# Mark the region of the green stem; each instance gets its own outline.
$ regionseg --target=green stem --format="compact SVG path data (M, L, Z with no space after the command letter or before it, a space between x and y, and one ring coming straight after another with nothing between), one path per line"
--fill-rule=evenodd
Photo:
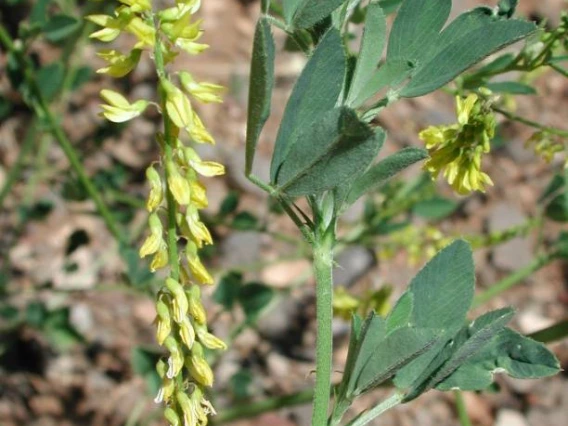
M564 130L549 126L546 126L539 123L526 118L522 117L503 109L496 106L492 106L492 109L496 112L504 116L510 120L516 121L531 127L539 129L543 131L563 137L568 137L568 130Z
M316 379L312 418L312 426L326 426L329 409L333 350L332 321L332 306L333 284L332 272L333 264L333 249L334 235L325 234L314 242L314 256L313 265L316 282L316 309L317 331L316 354Z
M498 295L506 291L523 280L549 263L553 261L558 256L553 252L539 256L526 266L514 272L506 277L475 297L472 308L480 306Z
M38 86L33 74L33 65L30 64L29 60L20 49L16 48L15 44L4 27L0 24L0 42L14 55L22 69L27 83L35 100L32 106L37 116L44 119L49 126L52 134L59 144L66 156L81 183L95 204L96 207L108 228L115 238L120 242L124 241L123 235L120 231L116 221L104 203L100 194L90 178L87 174L72 144L51 111Z
M18 179L21 173L25 159L33 148L37 133L37 120L35 119L30 123L28 125L28 129L22 145L18 154L16 161L8 173L3 187L0 193L0 210L1 210L5 199L12 189L13 186Z
M364 426L383 413L401 403L404 395L402 393L396 392L387 399L378 405L371 409L363 413L346 425L348 426Z
M454 391L456 407L460 423L461 426L473 426L467 412L466 404L465 403L462 392L458 390Z
M177 239L176 212L176 203L172 192L168 185L166 185L167 219L167 232L168 260L170 268L170 275L174 280L178 280L180 275L180 268L178 256ZM165 105L166 97L164 90L160 88L161 107L164 121L164 155L166 164L173 162L173 147L176 141L173 124L167 113ZM167 78L166 73L162 49L158 31L156 31L156 39L154 53L156 69L159 79ZM167 183L169 177L168 168L165 166L165 178Z
M547 64L547 65L557 72L564 76L564 77L568 78L568 71L561 67L555 64L551 63Z
M311 388L294 394L271 398L266 399L261 401L247 404L237 404L232 408L223 411L211 419L213 424L221 424L243 418L250 418L265 413L265 412L277 410L283 408L307 403L311 401L314 395L314 391Z

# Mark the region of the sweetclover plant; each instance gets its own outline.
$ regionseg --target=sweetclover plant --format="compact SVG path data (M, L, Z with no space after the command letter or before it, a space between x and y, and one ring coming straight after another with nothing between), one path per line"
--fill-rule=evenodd
M358 0L284 0L280 2L263 0L254 38L250 83L245 173L249 179L276 200L295 223L312 249L317 301L316 378L312 426L339 425L354 399L390 381L394 387L392 396L348 421L349 426L363 426L391 407L414 400L428 390L485 390L492 386L495 373L505 373L520 379L550 376L559 371L559 362L546 347L506 327L514 312L510 307L488 312L471 321L467 316L473 301L475 278L471 246L460 239L448 244L422 268L385 318L372 312L366 319L353 314L348 357L340 384L332 389L332 308L334 252L338 219L359 198L385 184L390 178L415 163L425 161L425 168L435 176L441 173L459 194L482 190L493 182L482 168L482 156L489 151L495 128L490 90L457 97L457 125L427 128L420 135L429 151L409 147L375 162L388 134L375 121L382 111L401 99L424 96L447 85L471 67L506 46L533 35L538 30L533 23L513 18L517 1L503 0L495 7L479 7L464 13L449 22L452 0L371 1L366 4ZM307 55L307 61L290 95L274 145L268 183L252 174L256 148L262 129L270 114L276 50L273 31L284 31L289 42ZM365 9L364 29L357 52L349 49L349 26L355 10ZM399 7L389 32L385 14ZM305 199L309 212L299 207L298 199Z

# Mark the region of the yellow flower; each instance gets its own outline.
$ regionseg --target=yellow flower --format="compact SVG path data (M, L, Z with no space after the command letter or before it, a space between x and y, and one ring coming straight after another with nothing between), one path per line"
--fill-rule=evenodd
M170 426L181 426L181 422L178 415L177 414L171 407L166 407L164 410L164 415L165 419L169 422Z
M212 238L210 233L208 229L203 222L200 221L199 216L197 209L193 206L188 206L185 217L192 239L196 242L197 248L202 248L203 243L208 244L212 244Z
M203 423L198 423L198 416L196 415L195 404L185 392L178 392L176 395L176 399L179 406L183 414L184 426L196 426Z
M198 339L202 345L209 349L216 350L225 350L227 347L225 343L220 339L212 334L208 332L206 326L201 325L196 327L196 331Z
M166 94L165 106L169 117L176 126L180 128L189 128L193 123L193 118L194 116L189 99L182 91L166 79L162 79L161 84Z
M150 271L154 272L159 269L161 269L167 266L169 257L168 248L163 240L158 251L154 256L150 265Z
M191 137L195 142L200 143L204 143L215 144L215 140L207 130L204 125L199 116L193 110L193 124L188 130Z
M171 319L170 312L168 304L164 300L164 296L158 298L156 304L157 318L156 316L157 330L157 335L156 333L157 342L161 345L163 345L164 341L170 334L172 329L171 324Z
M208 207L208 202L206 190L205 186L201 183L195 179L189 181L190 186L191 202L194 207L201 209Z
M195 81L190 73L183 71L179 75L180 81L185 91L203 103L219 103L223 101L220 94L224 90L223 86L210 83L197 83Z
M140 249L139 254L141 258L143 258L151 254L158 252L165 242L163 240L163 227L161 221L159 217L156 213L152 213L149 217L149 225L151 233L146 239Z
M104 27L102 29L95 32L90 35L90 38L94 38L103 42L111 42L119 36L122 29L127 23L111 16L107 15L90 15L85 18L97 25Z
M189 319L186 316L179 325L180 329L180 336L182 340L188 349L191 349L195 341L195 331Z
M124 55L115 50L111 49L112 50L101 50L96 54L110 64L108 66L98 69L96 73L104 74L108 74L113 77L118 78L123 77L132 71L137 65L141 56L141 49L133 49L129 55Z
M118 0L122 3L130 7L130 9L134 12L139 12L150 11L151 9L151 1L149 0Z
M202 161L198 154L190 147L185 147L183 152L185 160L191 168L201 175L207 177L211 177L225 174L225 169L223 165L219 163L210 161Z
M135 48L150 47L154 46L155 40L155 29L151 26L147 24L139 17L133 17L130 21L125 28L126 31L132 34L136 37L138 41L134 46Z
M210 387L213 385L214 377L211 368L205 359L203 353L203 348L199 342L195 342L190 355L186 357L185 362L187 367L191 373L192 377L200 384L204 386Z
M150 190L146 204L147 210L151 212L155 210L161 203L163 199L163 187L161 177L160 175L152 165L146 169L146 176L150 185Z
M188 205L191 200L191 191L189 182L180 174L176 165L172 162L168 162L166 165L166 169L168 173L168 187L174 197L176 201L179 205Z
M186 291L187 298L189 303L189 307L188 312L198 324L205 324L206 318L206 313L204 308L201 302L201 289L195 285L191 285Z
M465 195L473 191L485 191L485 186L493 184L488 175L481 171L481 157L490 151L490 142L494 135L496 123L494 116L489 107L491 101L480 98L474 93L464 99L456 97L456 106L458 123L450 126L432 126L420 132L419 136L425 143L426 147L429 151L430 157L424 165L425 170L429 171L435 179L441 172L457 193Z
M174 321L179 324L182 323L188 312L188 302L187 297L181 284L175 280L171 278L167 278L165 283L167 288L172 294L172 310Z
M102 104L101 106L103 110L102 115L110 121L118 123L125 122L142 114L150 102L143 100L139 100L131 104L124 96L114 91L106 89L101 90L101 96L109 105Z
M184 365L183 353L177 342L175 338L169 335L164 342L164 345L170 354L168 361L168 369L166 373L166 377L172 379L177 376L180 372Z

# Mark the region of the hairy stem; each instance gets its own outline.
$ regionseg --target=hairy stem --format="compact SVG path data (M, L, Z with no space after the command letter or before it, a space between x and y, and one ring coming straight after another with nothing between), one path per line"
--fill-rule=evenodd
M461 426L472 426L471 420L468 415L463 395L463 393L459 390L454 391L456 408Z
M327 422L330 398L333 346L332 325L332 307L333 285L332 271L333 265L333 247L334 237L325 233L321 238L317 238L314 244L314 256L313 265L316 282L317 335L316 350L316 379L312 419L312 426L325 426Z

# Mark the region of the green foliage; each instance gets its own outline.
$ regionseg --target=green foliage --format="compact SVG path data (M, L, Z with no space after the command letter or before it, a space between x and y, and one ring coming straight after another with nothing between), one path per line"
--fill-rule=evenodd
M438 196L433 197L419 202L412 208L413 213L427 219L438 220L445 218L453 213L457 209L459 205L456 201Z
M324 113L333 109L341 92L346 68L344 51L339 32L332 28L319 44L299 78L288 101L276 141L271 166L271 180L276 183L279 170L291 147L299 138L299 134L307 129L322 117Z
M43 29L45 37L47 40L53 43L58 43L64 40L71 35L73 35L80 27L80 21L77 19L71 16L63 14L56 14L48 20Z
M253 55L251 63L251 84L249 92L249 106L248 111L246 145L246 165L245 170L246 174L250 174L252 168L256 145L263 127L270 114L270 107L273 83L274 79L274 61L275 51L274 42L270 28L266 19L263 18L258 21L255 33L253 49Z
M146 347L138 346L132 349L130 363L134 372L143 378L146 382L149 395L155 395L161 387L161 379L156 370L156 364L162 354L154 349L144 348Z
M49 102L55 99L55 98L62 88L65 75L65 71L64 64L60 61L55 61L39 69L37 73L37 84L45 100Z

